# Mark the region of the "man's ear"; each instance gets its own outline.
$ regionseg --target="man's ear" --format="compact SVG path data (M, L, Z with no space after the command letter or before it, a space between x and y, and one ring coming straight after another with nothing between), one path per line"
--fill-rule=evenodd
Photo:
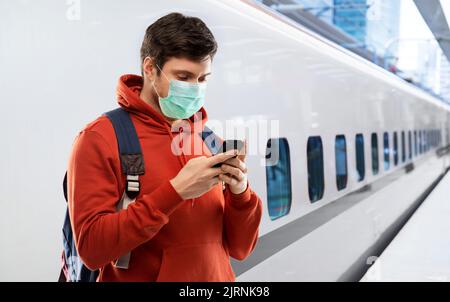
M143 62L142 66L143 76L151 82L153 82L155 79L156 74L154 65L154 61L149 57L146 57Z

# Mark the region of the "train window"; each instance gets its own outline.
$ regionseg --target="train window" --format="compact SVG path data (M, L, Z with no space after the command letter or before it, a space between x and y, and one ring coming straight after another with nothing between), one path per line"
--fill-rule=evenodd
M426 134L425 130L422 130L422 139L423 149L423 153L426 153L427 152L426 145Z
M433 147L436 147L437 145L437 131L435 130L433 130Z
M436 129L436 147L440 146L439 145L439 130Z
M430 130L430 147L433 148L434 148L435 142L435 136L434 129L432 130Z
M432 146L432 138L431 134L432 132L431 130L427 130L427 150L430 150Z
M436 146L438 147L440 143L440 136L439 132L441 131L437 130L436 131Z
M423 129L421 132L421 141L422 149L422 153L425 153L425 137Z
M417 132L415 129L414 134L414 147L415 151L414 149L415 152L414 153L416 157L418 154L418 143L417 136Z
M436 144L436 133L434 129L431 131L432 143L432 147L434 148Z
M371 141L372 159L372 169L373 175L377 175L379 171L379 165L378 146L378 137L376 133L372 133L371 137Z
M440 128L438 131L438 146L441 146L442 140L442 135L441 137L442 133Z
M365 166L364 145L364 138L362 134L357 134L356 137L355 141L356 159L356 164L358 181L362 181L364 179L365 175Z
M430 148L433 148L434 146L434 130L430 130L430 136L429 134L430 138Z
M425 135L424 130L421 130L421 141L422 149L422 153L425 153L426 152L425 147Z
M436 145L439 146L440 144L440 130L437 130L436 132L437 140Z
M419 130L418 135L418 140L419 150L419 154L422 154L423 150L422 139L422 131Z
M397 166L398 164L398 141L397 132L394 132L394 143L393 141L394 147L394 151L393 149L394 155L394 165Z
M321 137L317 136L308 138L307 149L307 155L308 177L308 185L310 201L315 202L321 199L323 196L325 184L324 181L324 168L323 151L323 147Z
M430 144L430 148L434 148L435 144L435 133L434 129L432 130L430 130L430 137L431 141Z
M439 131L440 130L436 129L436 147L439 146Z
M429 141L430 149L434 147L434 130L430 130L429 133L429 139L430 137Z
M406 148L405 137L405 133L403 130L401 133L402 149L402 162L405 162L406 160Z
M434 146L437 147L437 130L434 130Z
M439 146L438 145L438 130L435 130L435 147Z
M438 131L438 146L442 146L442 132L440 128Z
M412 134L410 130L408 132L408 149L409 153L408 154L409 156L408 157L410 161L412 158Z
M431 149L432 147L432 132L430 129L428 132L428 139L429 137L428 142L428 148Z
M438 143L438 130L436 130L438 129L434 130L434 147L437 147Z
M437 130L434 130L433 133L434 138L433 136L434 147L438 146L437 145Z
M440 145L440 129L437 129L436 131L437 141L436 143L438 148Z
M435 130L435 145L437 148L438 144L438 130Z
M436 130L433 129L432 132L432 147L434 148L436 145Z
M387 170L389 169L390 165L390 158L389 141L389 136L388 132L385 132L383 136L384 144L384 169Z
M435 130L434 135L435 133L435 147L439 146L438 145L438 130Z
M436 130L436 147L440 146L439 145L439 130Z
M348 177L347 166L347 159L346 140L344 135L337 135L335 141L335 155L336 173L336 177L337 189L340 190L346 188L347 184Z
M424 149L425 151L424 150L425 154L428 150L428 131L426 130L424 130Z
M278 138L274 139L269 139L267 143L266 158L266 177L267 195L269 215L271 220L274 220L288 214L290 210L292 197L291 184L290 152L288 142L286 138Z
M436 130L433 130L432 133L432 146L435 147L436 145Z

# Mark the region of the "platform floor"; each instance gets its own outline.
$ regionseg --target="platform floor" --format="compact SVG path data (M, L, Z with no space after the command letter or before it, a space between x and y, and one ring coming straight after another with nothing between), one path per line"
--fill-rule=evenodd
M448 172L414 214L361 280L362 282L374 281L450 281L450 172Z

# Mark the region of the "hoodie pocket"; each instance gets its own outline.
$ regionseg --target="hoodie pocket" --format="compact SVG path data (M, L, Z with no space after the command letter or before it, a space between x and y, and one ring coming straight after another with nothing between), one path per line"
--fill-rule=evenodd
M210 281L217 282L235 281L235 276L231 266L229 256L220 242L189 246L180 246L165 248L163 254L160 270L156 280L158 282L206 282Z

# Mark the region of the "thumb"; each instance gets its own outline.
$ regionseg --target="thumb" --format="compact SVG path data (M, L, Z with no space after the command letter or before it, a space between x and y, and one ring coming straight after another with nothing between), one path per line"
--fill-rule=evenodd
M243 140L244 144L244 147L240 150L239 151L237 158L242 161L244 162L246 157L248 148L247 139L245 139Z
M208 158L209 162L209 166L213 166L217 164L221 163L237 155L237 151L235 150L231 150L224 153L222 153L212 156Z

